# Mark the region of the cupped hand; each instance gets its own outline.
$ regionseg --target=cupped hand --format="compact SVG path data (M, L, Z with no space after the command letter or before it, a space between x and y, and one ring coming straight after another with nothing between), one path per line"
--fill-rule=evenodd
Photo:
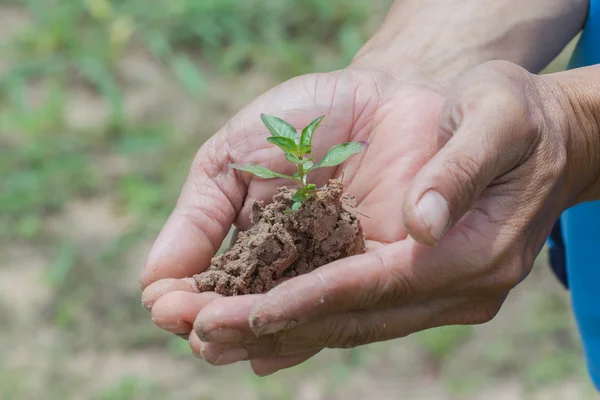
M331 73L302 76L284 83L264 94L240 112L204 145L197 154L177 204L150 252L142 275L143 301L146 308L152 309L153 319L162 328L180 334L189 333L198 312L217 296L213 293L198 294L191 276L204 271L233 224L242 230L248 226L250 206L254 200L269 201L278 186L290 183L282 180L265 180L228 168L230 163L257 163L284 174L294 168L282 156L281 151L265 140L269 134L260 119L260 113L275 115L301 128L320 115L326 116L314 138L315 160L319 160L332 145L346 141L369 141L369 150L354 157L340 167L318 170L309 177L312 182L321 183L343 174L346 190L357 198L359 211L370 218L363 218L364 231L371 242L394 243L406 238L400 208L406 189L417 171L435 152L435 133L437 118L444 100L441 94L424 86L402 82L380 72L348 69Z
M453 324L476 324L488 321L496 314L509 291L527 276L556 218L568 202L566 139L551 85L509 63L489 63L474 69L449 90L441 91L376 72L349 69L333 73L299 77L268 92L237 115L199 151L177 205L152 249L142 276L143 300L158 326L175 333L188 335L192 350L216 366L249 359L256 373L263 375L300 363L325 347L344 348L401 337L431 327ZM348 192L357 198L359 211L370 218L362 218L370 249L368 253L341 260L283 283L266 294L221 298L213 293L198 293L190 276L205 270L233 222L241 229L247 227L249 206L253 200L268 200L283 181L266 181L228 169L228 163L258 163L281 172L291 172L278 151L264 141L268 133L258 119L261 112L279 116L300 128L321 114L327 115L315 138L316 160L332 145L344 141L369 141L369 151L351 159L343 168ZM342 169L316 172L310 179L319 183L342 173Z

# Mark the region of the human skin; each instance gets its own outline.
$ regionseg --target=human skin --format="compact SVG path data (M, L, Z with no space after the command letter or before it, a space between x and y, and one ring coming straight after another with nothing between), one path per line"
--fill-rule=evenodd
M476 324L488 321L497 313L510 290L527 276L556 218L567 207L600 196L597 182L600 169L598 134L600 71L594 67L544 76L532 75L550 61L583 25L587 1L549 0L520 1L456 0L397 1L383 25L346 70L297 77L264 94L239 113L199 150L178 202L149 255L142 277L143 301L158 326L173 333L188 335L192 351L216 366L249 359L256 374L264 375L301 363L325 347L350 347L399 337L431 327L453 324ZM258 117L261 112L279 116L300 128L319 115L327 115L315 141L317 160L331 145L344 141L369 141L369 151L348 161L343 167L315 172L310 178L320 184L344 171L348 192L357 198L359 211L371 218L362 219L371 252L321 267L312 273L289 280L266 294L223 298L213 293L199 293L189 277L204 270L233 223L240 229L247 227L249 207L253 200L268 200L284 181L259 179L229 169L227 164L254 162L285 173L290 167L264 140L267 134Z

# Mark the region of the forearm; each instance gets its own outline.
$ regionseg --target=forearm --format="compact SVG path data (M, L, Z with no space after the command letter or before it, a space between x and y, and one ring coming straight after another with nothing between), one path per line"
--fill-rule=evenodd
M418 70L422 73L433 76L443 81L450 82L465 70L486 61L501 59L513 62L533 72L538 72L552 60L577 33L583 25L590 0L396 0L381 27L359 52L353 62L353 66L377 68L398 72Z

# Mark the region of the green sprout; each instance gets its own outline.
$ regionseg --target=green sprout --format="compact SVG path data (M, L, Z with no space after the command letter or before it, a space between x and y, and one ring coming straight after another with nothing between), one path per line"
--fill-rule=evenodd
M271 133L271 137L266 140L284 150L286 159L296 165L297 171L292 175L287 175L275 172L265 167L255 164L230 164L230 167L243 171L249 172L263 179L279 178L288 179L298 182L299 188L292 197L293 203L292 210L297 212L305 201L318 190L315 184L307 182L307 174L317 169L336 166L341 164L350 157L363 151L367 147L367 142L348 142L339 144L331 148L318 163L313 164L312 141L315 132L323 120L324 116L317 118L303 129L300 136L292 125L277 117L261 114L261 119Z

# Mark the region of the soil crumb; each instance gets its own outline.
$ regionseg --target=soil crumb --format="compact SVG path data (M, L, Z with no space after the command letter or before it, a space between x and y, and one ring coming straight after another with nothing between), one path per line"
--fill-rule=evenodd
M255 202L252 207L250 218L253 226L246 231L240 232L234 245L226 252L214 258L208 270L194 277L202 292L213 291L226 296L262 293L272 289L280 279L307 273L319 267L336 260L361 253L365 251L365 239L357 212L355 199L343 192L342 184L338 181L330 180L327 186L320 190L303 204L299 211L291 213L293 189L280 188L270 204L265 206L262 202Z

